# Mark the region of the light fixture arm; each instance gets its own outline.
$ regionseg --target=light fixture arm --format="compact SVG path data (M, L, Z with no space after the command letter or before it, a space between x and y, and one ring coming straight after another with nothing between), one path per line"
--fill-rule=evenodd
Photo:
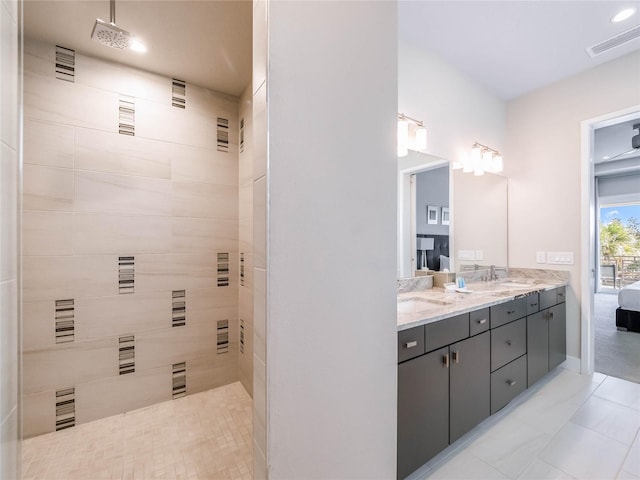
M475 142L472 147L473 148L477 147L484 151L489 151L493 153L495 155L500 155L500 152L497 150L491 148L478 142Z
M398 113L398 119L401 120L405 120L410 121L415 124L419 127L424 127L423 122L421 121L408 116L403 113Z

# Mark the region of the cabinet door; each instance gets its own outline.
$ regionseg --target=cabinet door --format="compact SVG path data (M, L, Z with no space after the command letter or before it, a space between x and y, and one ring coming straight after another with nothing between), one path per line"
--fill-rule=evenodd
M490 333L486 332L450 346L451 361L450 376L450 443L452 443L490 415Z
M449 379L448 356L449 348L447 347L413 359L398 365L398 427L397 450L397 473L399 479L403 479L425 463L448 445L449 417Z
M549 370L549 334L548 319L549 311L545 310L527 317L527 355L528 359L527 372L527 383L529 387L542 378Z
M554 369L566 360L566 303L561 303L549 309L549 370Z

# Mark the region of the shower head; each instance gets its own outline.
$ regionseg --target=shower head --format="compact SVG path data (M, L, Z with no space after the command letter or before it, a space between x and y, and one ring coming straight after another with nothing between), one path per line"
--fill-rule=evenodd
M115 19L115 0L110 0L110 22L106 22L100 19L96 20L91 36L91 38L107 46L118 49L131 49L138 52L146 52L146 47L129 32L117 26Z
M129 32L116 26L115 23L108 23L97 18L91 36L91 38L107 46L119 49L126 49L131 46L132 36Z

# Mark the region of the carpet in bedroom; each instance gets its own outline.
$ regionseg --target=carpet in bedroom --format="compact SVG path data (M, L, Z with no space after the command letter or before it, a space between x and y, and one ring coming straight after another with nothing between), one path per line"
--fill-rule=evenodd
M640 384L640 333L618 331L615 324L615 311L618 306L616 294L599 293L595 295L595 371L634 382Z

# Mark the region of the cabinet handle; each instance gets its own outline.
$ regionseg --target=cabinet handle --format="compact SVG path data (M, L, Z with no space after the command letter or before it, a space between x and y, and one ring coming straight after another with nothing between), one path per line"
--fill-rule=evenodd
M446 368L449 368L449 356L450 355L446 354L444 355L443 356L443 363Z
M452 359L456 364L459 363L460 357L459 353L458 351L454 351L451 353Z
M552 320L553 320L554 316L553 312L549 312L549 319Z
M512 345L512 341L511 340L507 340L506 343L509 347L510 346Z
M405 343L405 348L409 349L410 348L416 347L418 342L416 341L413 341Z
M565 294L563 293L558 293L558 297L564 297Z
M535 303L530 303L530 306L533 307L537 306L539 304Z
M516 310L510 310L512 311L507 311L507 314L510 315L516 312L514 311Z
M477 323L481 325L482 325L487 323L487 319L483 319L485 318L477 320Z
M515 386L517 382L513 380L507 380L507 382L505 383L507 383L509 387L511 387Z

